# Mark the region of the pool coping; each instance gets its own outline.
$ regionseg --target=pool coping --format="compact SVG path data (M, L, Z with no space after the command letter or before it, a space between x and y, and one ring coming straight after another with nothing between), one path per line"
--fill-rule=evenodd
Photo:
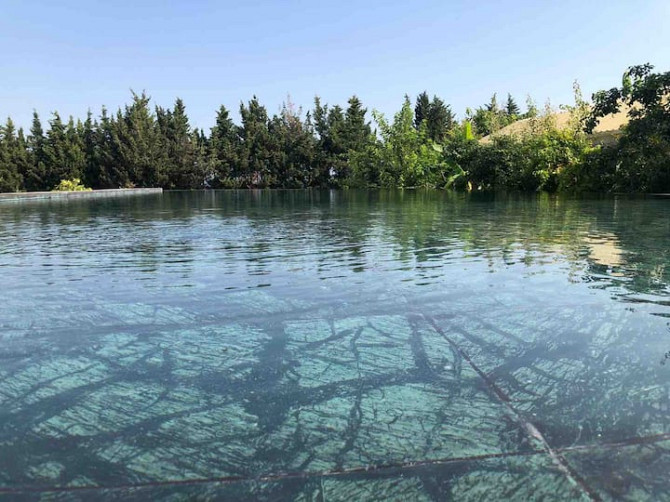
M163 188L133 188L123 189L107 189L84 191L53 191L31 192L0 193L0 201L11 200L29 200L52 199L81 199L105 197L111 197L135 195L148 194L159 194L163 192Z

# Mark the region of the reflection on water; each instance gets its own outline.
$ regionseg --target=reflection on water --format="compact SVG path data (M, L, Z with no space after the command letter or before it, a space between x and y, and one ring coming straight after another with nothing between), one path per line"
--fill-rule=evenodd
M606 266L611 269L625 265L625 261L622 249L620 248L618 240L616 236L612 234L607 234L596 237L588 236L584 238L584 242L590 246L590 259L597 264ZM624 276L624 273L612 273L619 277Z
M0 496L157 499L176 493L186 497L329 500L400 498L435 500L614 498L661 500L667 495L670 399L667 353L670 348L670 288L666 265L670 256L670 200L625 198L578 199L436 192L212 191L118 199L9 203L0 207L0 383Z

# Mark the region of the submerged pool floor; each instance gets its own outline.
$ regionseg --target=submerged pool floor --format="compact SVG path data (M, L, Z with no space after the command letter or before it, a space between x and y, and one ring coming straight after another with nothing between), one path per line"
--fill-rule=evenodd
M246 499L344 500L374 498L429 500L450 494L459 499L591 499L647 496L659 500L667 496L667 475L670 471L667 386L659 384L656 366L642 372L635 355L635 333L645 334L641 325L630 326L610 313L575 319L575 309L543 309L542 313L499 306L447 314L458 304L403 301L405 314L369 314L387 303L364 305L367 315L337 315L323 316L328 308L278 299L258 291L222 294L221 314L200 315L180 309L130 303L89 310L88 322L96 327L96 336L74 343L66 333L51 345L28 327L10 334L12 351L4 350L1 370L0 493L109 497L163 493ZM573 329L582 334L576 341L563 335Z
M252 267L228 275L262 283L235 283L208 268L139 273L133 266L109 269L105 279L95 270L57 265L64 275L39 293L36 284L46 276L38 274L0 294L0 500L478 500L670 500L670 374L663 355L670 347L670 330L663 303L613 301L612 290L594 290L574 261L550 259L536 263L513 259L492 271L489 260L445 260L440 278L421 284L403 279L417 274L403 269L408 263L383 257L376 246L367 269L343 275L335 266L321 266L319 280L306 280L313 272L302 258L266 258L266 268L286 272L271 278ZM203 249L223 260L221 250Z

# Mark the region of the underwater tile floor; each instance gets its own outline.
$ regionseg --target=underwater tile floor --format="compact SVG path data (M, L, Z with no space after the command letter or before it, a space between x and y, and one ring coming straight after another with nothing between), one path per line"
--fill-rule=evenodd
M278 298L259 290L225 294L218 314L189 311L179 307L132 303L102 304L82 298L75 315L82 328L77 334L67 330L68 320L56 309L39 322L21 326L21 305L17 302L14 320L6 320L2 348L0 375L0 500L220 499L251 500L500 500L670 500L667 475L670 470L670 440L667 386L659 384L657 365L646 371L632 349L648 327L613 310L601 313L567 306L538 310L527 304L511 309L504 303L466 306L440 300L402 298L402 314L388 314L386 297L361 307L349 305L346 313L328 306ZM95 327L96 336L87 336L86 323ZM63 320L63 333L57 337L58 319Z

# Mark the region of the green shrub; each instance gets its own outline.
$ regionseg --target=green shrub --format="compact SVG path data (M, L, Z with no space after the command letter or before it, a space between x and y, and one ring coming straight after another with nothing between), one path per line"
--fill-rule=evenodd
M590 172L585 172L585 166L593 167L598 150L592 146L585 133L581 131L580 119L584 112L578 88L576 88L577 106L568 108L573 118L567 127L557 128L551 111L548 107L544 115L532 118L528 131L515 135L496 135L488 143L480 143L471 153L464 166L472 186L481 189L490 189L501 188L526 191L547 191L583 189L583 182L594 183Z
M59 184L52 190L56 191L90 191L91 189L84 186L79 178L74 178L70 180L61 180Z
M649 64L630 67L624 74L621 87L595 93L593 111L585 120L587 130L592 131L603 117L621 110L623 105L628 108L629 123L623 128L622 135L608 156L607 167L611 174L610 180L612 189L616 191L637 192L670 192L670 72L652 73L653 66Z

